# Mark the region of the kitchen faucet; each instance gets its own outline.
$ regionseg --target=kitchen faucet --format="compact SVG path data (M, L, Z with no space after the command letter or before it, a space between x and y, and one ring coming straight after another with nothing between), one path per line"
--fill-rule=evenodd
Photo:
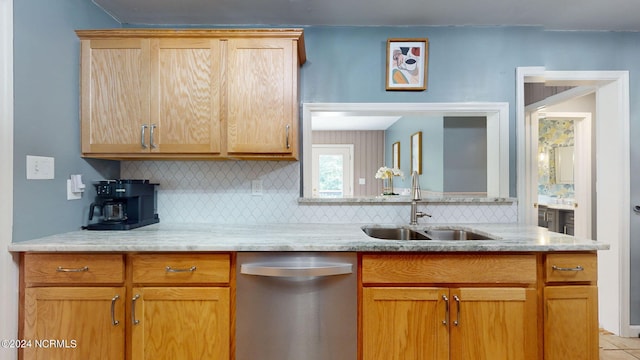
M417 202L421 200L421 191L419 183L419 176L417 171L412 171L411 192L412 196L411 207L411 216L410 225L417 225L417 219L426 216L431 217L431 215L425 213L417 210Z

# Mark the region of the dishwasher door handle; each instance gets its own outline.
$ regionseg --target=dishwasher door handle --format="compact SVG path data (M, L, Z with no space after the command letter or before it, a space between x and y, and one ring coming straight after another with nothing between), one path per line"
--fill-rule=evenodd
M334 263L316 264L307 266L280 264L266 264L262 263L258 264L249 264L241 264L240 274L274 277L288 277L321 276L329 276L349 274L353 273L353 265L348 263Z

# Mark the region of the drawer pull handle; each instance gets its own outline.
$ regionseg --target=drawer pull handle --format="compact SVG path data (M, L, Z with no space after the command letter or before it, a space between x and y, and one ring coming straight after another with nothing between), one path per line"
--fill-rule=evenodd
M571 268L559 267L555 265L553 265L552 268L553 270L562 271L584 271L584 269L583 267L579 265L575 267Z
M140 296L141 295L137 294L132 298L132 302L131 315L133 325L137 325L139 324L139 320L136 319L136 313L135 315L136 306L136 302L139 298Z
M190 268L186 269L177 269L173 268L170 266L166 266L165 270L169 273L174 273L191 272L195 272L197 268L196 266L191 266Z
M450 318L449 301L449 300L447 296L446 295L442 295L442 299L444 300L445 304L445 318L442 322L443 325L447 326Z
M111 303L111 313L112 325L117 326L119 323L119 321L115 319L115 304L118 299L119 299L119 295L116 295L112 298Z
M456 320L453 322L455 326L459 326L460 322L460 315L461 309L460 299L458 296L454 295L454 300L456 303Z
M85 266L81 268L64 268L61 266L60 266L55 270L58 272L85 272L89 271L89 267L87 266Z

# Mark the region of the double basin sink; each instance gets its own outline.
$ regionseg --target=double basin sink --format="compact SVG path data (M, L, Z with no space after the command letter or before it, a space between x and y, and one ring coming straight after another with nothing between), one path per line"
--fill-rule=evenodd
M493 240L497 239L487 234L479 232L454 226L450 227L437 226L439 227L430 227L422 229L417 229L401 226L393 227L369 226L365 226L361 228L368 236L379 239L390 240L444 240L448 241L455 240Z

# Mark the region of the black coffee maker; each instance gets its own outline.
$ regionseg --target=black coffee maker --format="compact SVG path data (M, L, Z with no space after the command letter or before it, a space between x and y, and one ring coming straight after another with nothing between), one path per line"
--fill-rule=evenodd
M98 221L87 225L84 229L93 230L128 230L159 222L157 211L157 184L150 183L149 180L121 179L117 180L106 180L95 183L97 197L90 207L89 218L90 223L96 217ZM98 210L101 215L95 215Z

